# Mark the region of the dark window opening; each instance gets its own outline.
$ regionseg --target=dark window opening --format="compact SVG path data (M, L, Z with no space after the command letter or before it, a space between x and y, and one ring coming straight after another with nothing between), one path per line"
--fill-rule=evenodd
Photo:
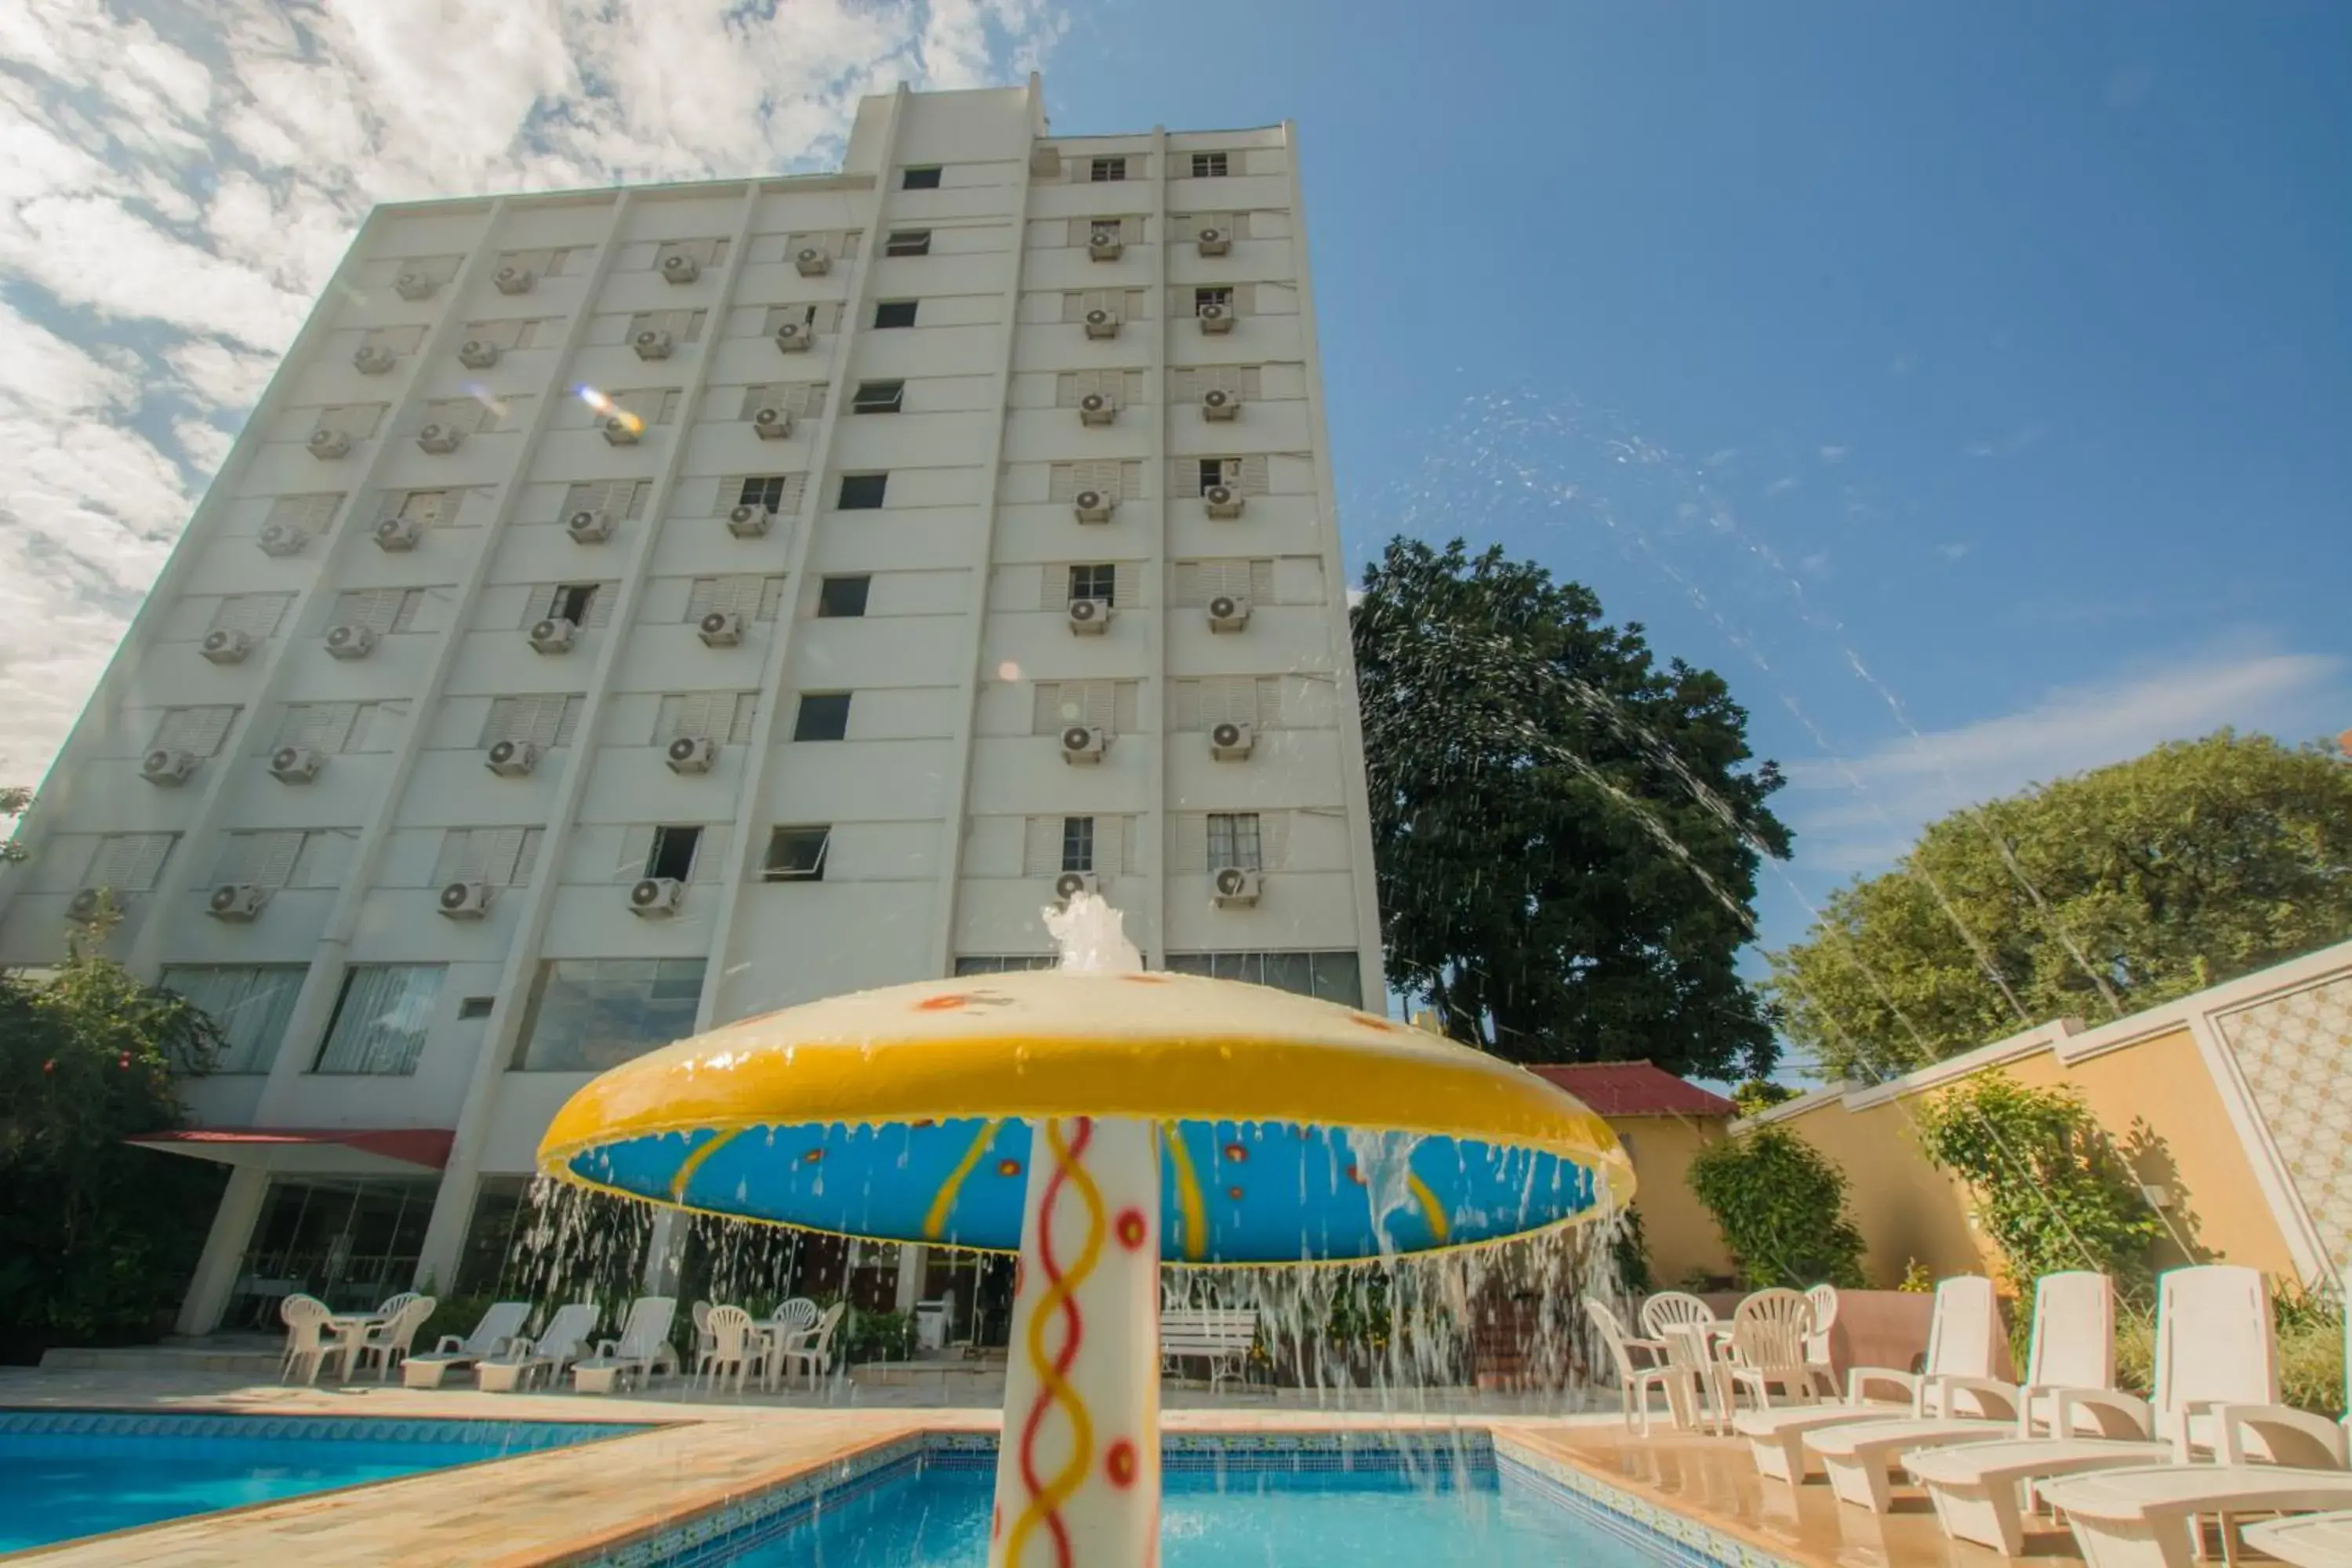
M841 479L837 505L840 510L873 510L884 506L888 475L885 473L845 475Z
M461 999L457 1016L461 1021L486 1018L493 1012L495 998L490 996L469 996Z
M942 171L941 166L917 166L904 168L902 175L902 190L929 190L940 188Z
M646 865L644 876L685 881L691 876L703 828L697 826L660 826L655 830L653 845Z
M853 398L852 409L855 414L894 414L901 411L905 390L905 382L894 380L859 383Z
M598 584L564 584L558 587L553 600L555 618L567 620L583 626L588 622L597 591Z
M793 739L796 742L833 742L845 740L852 699L850 693L805 693L801 698L796 715Z
M1065 817L1063 824L1062 868L1064 872L1092 872L1095 868L1095 819L1090 816Z
M1229 286L1198 288L1194 289L1196 315L1202 307L1212 305L1223 307L1230 310L1233 301L1233 290Z
M1211 153L1197 153L1191 155L1191 174L1194 178L1227 176L1229 171L1229 155L1223 152Z
M742 482L737 503L760 507L772 512L781 510L787 486L789 476L749 476Z
M878 301L876 306L873 325L877 329L910 328L916 324L919 301L908 300Z
M818 616L823 618L856 618L866 616L871 579L866 575L828 577L822 580L818 605Z
M1089 167L1089 180L1094 183L1122 181L1128 178L1127 159L1122 156L1092 158Z
M764 881L823 880L831 828L827 826L780 826L772 828L762 871Z
M930 247L931 230L892 231L887 236L885 254L889 257L913 257L929 255Z
M1115 604L1116 566L1112 563L1092 563L1070 566L1068 596L1071 600L1097 599Z
M1198 481L1201 493L1204 494L1211 487L1227 484L1226 460L1219 458L1205 458L1198 460Z

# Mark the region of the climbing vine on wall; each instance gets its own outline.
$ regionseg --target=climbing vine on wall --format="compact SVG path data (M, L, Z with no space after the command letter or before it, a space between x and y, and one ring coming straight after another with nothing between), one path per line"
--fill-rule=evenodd
M1713 1215L1747 1286L1804 1289L1822 1281L1853 1289L1864 1285L1860 1264L1864 1240L1845 1209L1846 1181L1843 1171L1801 1137L1782 1127L1769 1124L1708 1146L1692 1163L1687 1176L1694 1193Z

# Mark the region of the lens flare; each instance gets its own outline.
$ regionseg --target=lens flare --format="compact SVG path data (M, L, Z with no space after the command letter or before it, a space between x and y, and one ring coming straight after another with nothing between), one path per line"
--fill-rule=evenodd
M582 384L573 389L579 399L600 416L620 420L632 433L642 433L645 427L642 417L619 405L608 395L591 386Z

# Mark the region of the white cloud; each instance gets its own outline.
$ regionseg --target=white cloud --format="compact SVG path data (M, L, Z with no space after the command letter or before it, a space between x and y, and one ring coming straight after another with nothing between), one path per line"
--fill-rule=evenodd
M15 456L0 484L0 700L11 720L0 741L0 783L33 782L62 740L209 476L372 203L434 196L759 174L836 163L857 97L893 84L958 88L1015 80L1050 51L1065 26L1055 0L799 0L762 5L728 0L348 0L326 7L261 0L13 0L0 5L0 437Z
M2320 731L2347 695L2342 658L2242 650L2050 692L2022 710L1949 730L1895 739L1854 758L1787 764L1790 787L1775 806L1796 832L1799 872L1834 878L1885 870L1907 848L1921 826L1955 810L2005 796L2033 784L2137 756L2166 741L2195 737L2225 726L2270 731L2294 742Z
M1818 455L1820 461L1825 465L1834 465L1843 461L1849 455L1850 447L1843 445L1823 445L1818 447Z

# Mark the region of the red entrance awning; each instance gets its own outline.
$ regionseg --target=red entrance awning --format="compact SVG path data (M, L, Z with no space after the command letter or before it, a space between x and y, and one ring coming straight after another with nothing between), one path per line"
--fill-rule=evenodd
M199 1128L142 1135L128 1142L173 1152L234 1163L274 1151L305 1147L345 1149L405 1165L437 1171L445 1167L456 1136L452 1130L411 1128L300 1130L248 1128L237 1129Z

